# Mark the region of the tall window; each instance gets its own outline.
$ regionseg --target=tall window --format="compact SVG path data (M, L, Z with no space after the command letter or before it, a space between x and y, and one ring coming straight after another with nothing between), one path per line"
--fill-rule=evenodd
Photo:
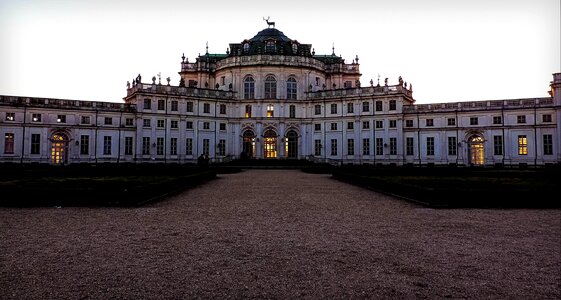
M493 136L494 154L495 155L503 155L503 136Z
M144 98L143 108L146 110L150 110L151 108L151 99L147 98L145 100Z
M396 128L397 126L397 120L389 120L389 128Z
M337 130L337 123L330 123L331 129L332 130Z
M389 110L396 110L396 100L390 100L389 103Z
M321 105L315 105L314 108L314 114L316 115L320 115L321 113Z
M142 154L145 155L149 155L150 153L150 137L143 137L142 150Z
M209 152L210 148L210 140L208 139L203 139L203 154L208 155L209 155L210 151Z
M157 109L160 110L165 110L165 100L158 100L158 105Z
M90 136L88 135L81 135L80 140L80 154L83 155L88 155L89 153L89 146Z
M171 103L171 111L178 111L178 101L176 100L172 100Z
M331 114L337 114L337 104L333 103L332 103L330 107L331 107Z
M363 102L362 107L362 111L365 112L369 112L369 102Z
M406 140L406 155L412 156L413 154L414 156L414 141L413 137L407 137Z
M383 150L383 138L376 138L376 155L383 155L384 151Z
M164 138L162 137L158 137L156 141L156 154L159 155L163 155L164 153Z
M186 153L184 154L189 155L193 155L193 142L192 138L187 138L186 141Z
M352 122L347 122L347 130L353 130L354 128L354 122L350 121Z
M252 106L250 105L246 105L245 108L245 117L247 118L251 118L252 114Z
M270 118L270 117L274 117L274 106L272 104L268 104L270 105L267 105L267 117Z
M179 127L179 121L177 120L171 120L170 123L170 128L173 129L178 129Z
M543 154L546 155L552 155L553 153L553 141L552 137L554 137L550 134L544 134L543 137Z
M193 129L193 122L191 121L186 121L186 129L190 130Z
M348 142L347 145L347 155L354 155L354 139L348 139L347 142Z
M338 149L337 143L337 139L331 139L331 156L334 156L338 155L337 152L337 147Z
M40 134L32 134L31 137L31 154L40 154Z
M393 137L389 139L389 147L390 155L397 155L397 138Z
M383 109L383 102L381 101L376 101L375 104L375 110L378 111L382 111Z
M170 141L170 155L177 155L177 138L171 138Z
M204 103L203 106L203 113L210 113L210 104L208 103Z
M521 155L526 155L528 154L527 143L527 139L526 135L518 135L518 154Z
M382 129L383 127L383 120L377 120L376 122L375 120L375 125L376 129Z
M289 117L291 118L295 118L296 112L296 110L295 105L290 105L289 108Z
M220 104L219 108L220 114L226 114L226 105L224 104Z
M449 136L448 139L448 155L452 156L456 156L457 154L457 138L454 136Z
M132 155L133 153L133 137L125 137L125 155Z
M321 156L321 140L317 139L315 140L314 141L314 155L317 156Z
M255 82L253 78L254 77L249 76L244 79L244 99L254 99L255 95L254 90L255 86Z
M277 84L276 80L272 75L268 75L265 80L265 99L276 99L276 94L277 94L276 90Z
M362 154L365 155L370 155L370 140L369 138L365 138L363 139L362 148Z
M161 129L165 128L165 120L163 119L158 119L157 122L157 128L161 128Z
M297 99L297 83L295 78L291 77L287 80L287 99Z
M186 111L189 112L193 112L194 110L194 106L193 102L187 102L186 105Z
M225 156L226 150L226 140L224 139L220 139L218 145L218 155L221 156Z
M427 137L426 140L426 155L434 156L434 137Z
M363 121L362 124L362 129L369 129L370 127L370 122L368 121ZM381 121L377 121L375 122L379 122Z
M103 139L103 154L106 155L111 155L112 149L112 137L110 136L104 136Z
M347 103L347 113L354 113L354 107L353 103Z

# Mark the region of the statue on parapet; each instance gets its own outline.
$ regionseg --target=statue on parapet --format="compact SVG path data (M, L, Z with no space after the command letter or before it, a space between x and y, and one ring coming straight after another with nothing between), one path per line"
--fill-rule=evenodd
M141 83L141 76L139 73L136 79L136 82L139 83Z
M156 78L156 76L153 76L152 79L152 83L155 84Z
M403 86L403 82L404 82L401 76L399 76L398 81L399 81L399 85L402 86Z
M388 78L386 77L384 81L386 87L387 85L388 87Z
M181 87L185 87L185 80L182 78L180 78L179 86Z
M171 77L170 79L169 75L166 79L167 81L167 85L170 86Z
M129 81L127 81L126 85L128 90L129 88L130 90L131 85Z

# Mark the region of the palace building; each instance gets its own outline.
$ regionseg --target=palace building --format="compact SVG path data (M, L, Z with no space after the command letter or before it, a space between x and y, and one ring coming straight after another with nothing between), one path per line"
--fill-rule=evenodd
M212 161L225 161L238 158L257 159L305 159L337 164L446 165L484 166L491 165L537 165L558 164L561 160L561 73L554 74L550 87L550 97L447 103L415 104L412 87L399 78L392 84L387 82L362 84L358 55L350 64L335 54L316 54L311 44L302 44L270 26L253 37L230 45L226 53L201 55L191 62L183 56L179 73L181 79L177 86L164 83L154 77L146 82L140 75L128 85L123 103L115 103L28 97L0 96L0 162L62 164L87 163L195 163L200 155L208 155Z

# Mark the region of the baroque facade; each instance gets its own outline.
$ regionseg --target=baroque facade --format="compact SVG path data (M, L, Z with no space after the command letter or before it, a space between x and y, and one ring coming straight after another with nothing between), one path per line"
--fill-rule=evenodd
M192 163L201 155L207 155L214 161L224 161L234 158L263 159L306 159L333 163L443 165L538 165L555 164L561 162L561 73L554 74L550 87L550 97L415 105L411 86L399 78L395 84L382 83L361 86L358 55L350 64L335 54L317 55L311 45L292 40L275 28L266 28L250 39L231 44L225 54L200 54L193 63L182 56L179 85L162 84L153 77L151 83L143 82L140 75L128 84L124 103L118 103L8 96L0 97L0 162L65 164L76 163L141 163L145 162Z

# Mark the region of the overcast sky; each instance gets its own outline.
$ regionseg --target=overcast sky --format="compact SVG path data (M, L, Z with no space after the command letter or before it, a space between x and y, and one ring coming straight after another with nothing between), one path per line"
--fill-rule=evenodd
M373 79L389 77L389 84L396 84L398 76L413 84L414 98L421 103L536 97L546 97L552 73L561 72L561 9L559 0L483 0L461 1L452 0L402 1L358 0L336 1L202 1L140 0L136 1L92 0L0 0L0 94L120 102L126 93L126 83L141 73L145 82L160 71L163 79L171 76L173 86L178 84L182 52L192 61L199 53L204 54L207 40L210 53L225 53L229 43L237 43L250 38L267 26L262 18L268 16L285 35L302 43L312 44L317 54L331 54L333 42L336 54L342 56L349 64L357 54L360 60L363 86Z

